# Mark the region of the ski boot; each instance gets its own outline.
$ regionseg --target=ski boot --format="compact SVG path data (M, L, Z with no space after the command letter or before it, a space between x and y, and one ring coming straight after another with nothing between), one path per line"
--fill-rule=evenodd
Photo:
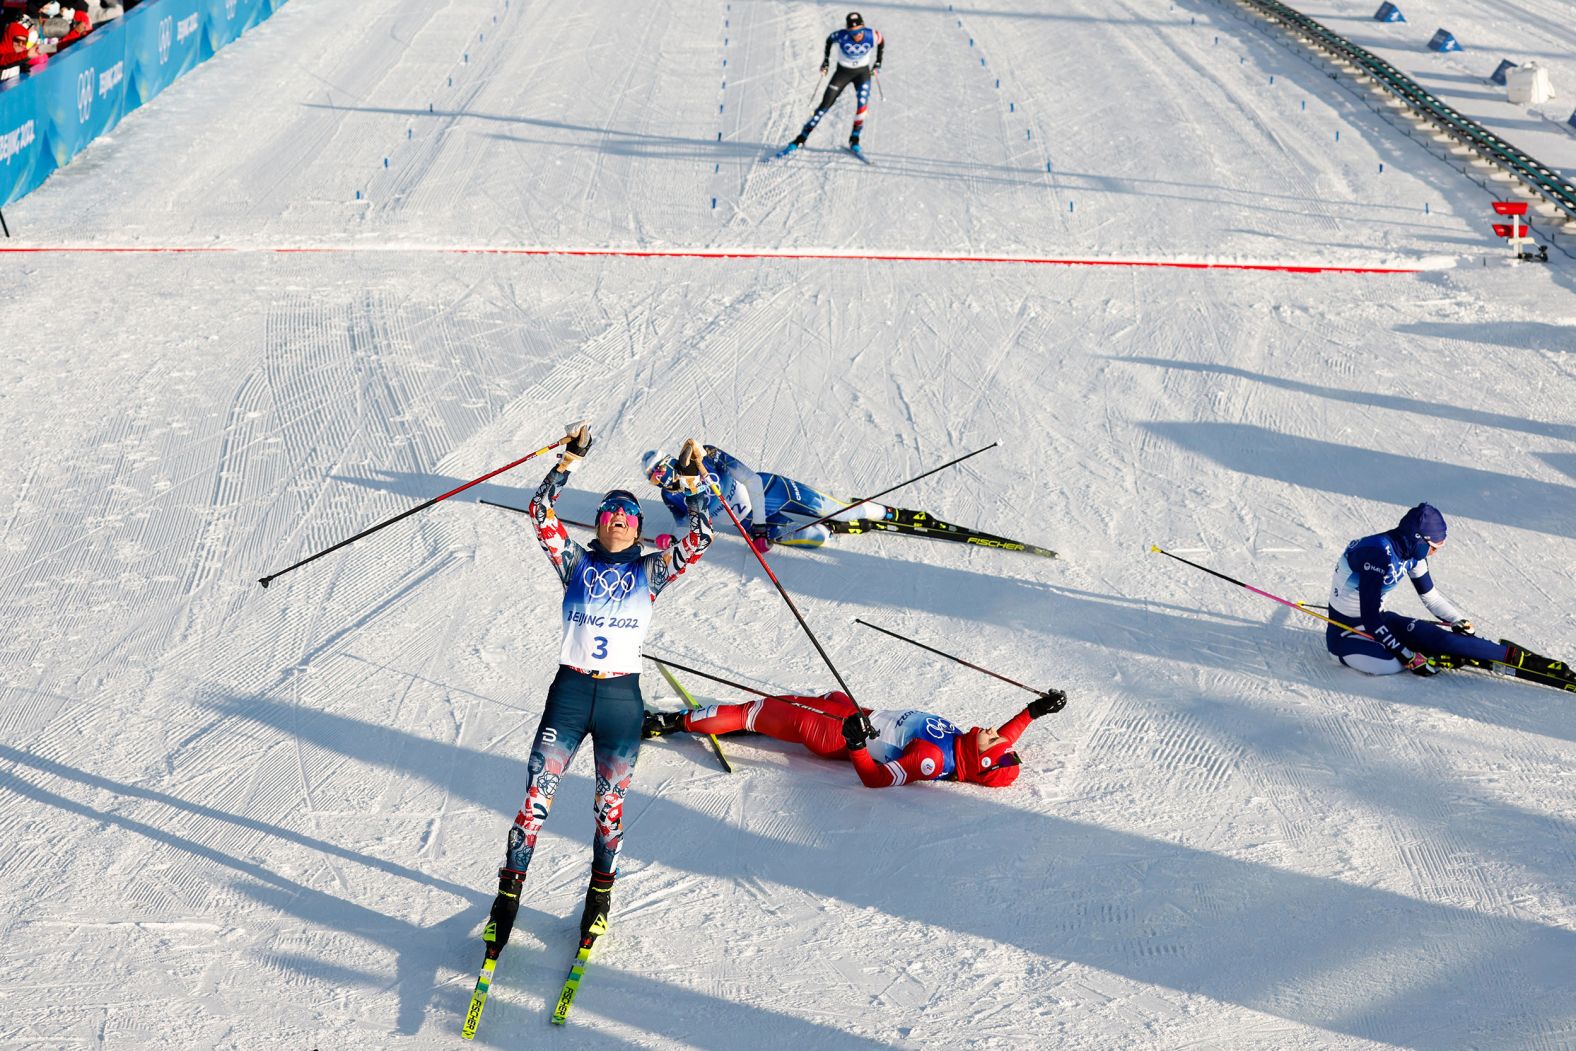
M489 955L494 955L507 944L518 912L524 875L514 870L504 868L499 870L499 890L491 909L489 920L483 931L483 940L488 944Z
M606 874L593 871L588 889L580 926L582 940L592 935L593 927L600 926L602 931L606 931L611 905L611 892L615 878L614 874Z
M642 729L642 739L659 738L685 729L683 723L685 712L647 712L644 717Z
M860 144L860 137L857 131L850 136L848 144L848 148L857 155L862 155L862 148Z
M1513 668L1515 677L1565 688L1576 687L1576 674L1564 663L1532 652L1508 640L1500 639L1500 643L1508 647L1506 662Z

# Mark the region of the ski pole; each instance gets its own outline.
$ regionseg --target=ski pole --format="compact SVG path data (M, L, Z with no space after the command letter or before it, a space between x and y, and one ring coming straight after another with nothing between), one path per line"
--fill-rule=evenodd
M879 98L884 102L884 90L882 89L879 77L879 71L875 70L872 74L872 78L875 82L877 89Z
M484 481L526 462L563 444L569 439L566 435L553 443L431 499L356 534L279 571L259 578L259 583L266 589L274 579L419 512Z
M3 214L3 211L0 211L0 229L4 230L5 237L8 239L11 237L8 226L5 222Z
M643 657L661 666L665 665L670 668L684 671L723 685L763 697L774 696L761 690L743 685L700 670L680 664L667 657L658 657L649 653L642 653Z
M656 663L660 669L665 666L682 670L709 680L807 711L832 718L840 718L819 708L796 701L787 696L770 694L755 688L732 682L717 676L675 663L667 658L659 658L643 652L643 657ZM716 735L709 735L715 740ZM856 704L862 713L863 709Z
M1376 641L1371 634L1316 612L1301 603L1284 599L1252 586L1234 578L1201 565L1153 545L1150 551L1162 554L1240 587L1246 590L1296 610L1372 641Z
M987 446L948 462L882 491L857 501L793 530L787 535L791 535L820 524L853 508L872 501L979 454L998 446L1000 442L993 442Z
M527 509L508 504L501 503L484 499L478 499L478 503L511 511L519 514L526 515L530 513ZM594 530L598 528L592 523L580 521L555 514L559 521L580 527Z
M717 498L752 553L768 576L838 683L845 695L859 707L852 692L804 618L784 586L780 582L760 551L755 546L749 533L722 494L716 482L706 470L703 460L699 465L701 479ZM875 731L866 718L866 727L870 732L870 736L875 736Z
M963 659L862 619L856 617L854 622L868 627L965 666L1038 695L1044 692Z
M812 97L812 105L817 105L821 93L821 79L827 76L828 71L824 69L819 73Z

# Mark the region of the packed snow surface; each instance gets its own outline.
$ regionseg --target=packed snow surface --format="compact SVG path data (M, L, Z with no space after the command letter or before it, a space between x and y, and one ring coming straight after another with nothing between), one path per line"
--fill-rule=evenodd
M1149 551L1156 544L1291 600L1322 602L1342 546L1428 499L1452 524L1435 580L1486 631L1561 657L1576 654L1576 312L1570 259L1513 268L1488 230L1490 195L1408 139L1287 46L1210 0L864 4L889 49L864 139L873 168L840 150L852 113L845 98L797 156L762 164L808 117L823 40L847 8L782 1L295 0L6 211L18 245L230 249L228 253L3 255L8 340L0 365L0 478L7 493L0 568L0 1044L7 1048L452 1048L483 956L479 935L558 646L559 588L524 519L472 498L523 505L548 465L539 459L260 589L257 578L553 440L586 416L599 440L563 503L583 515L603 488L640 485L639 455L693 437L852 499L996 440L1000 447L892 496L893 502L1062 551L1059 562L880 534L767 556L859 699L994 726L1029 695L853 624L857 615L1071 699L1024 735L1024 775L1005 791L943 783L869 792L848 767L760 737L729 740L730 776L696 738L648 744L629 803L614 922L563 1032L546 1023L571 956L590 852L589 757L578 758L547 826L476 1042L496 1048L1572 1048L1576 1034L1576 699L1475 671L1370 680L1332 663L1318 622ZM722 522L712 551L660 601L650 649L769 690L822 691L835 683L744 546ZM1416 267L1414 274L1298 273L858 259L864 253ZM740 252L728 258L451 254L449 248L524 247ZM1534 43L1563 4L1494 0ZM648 704L676 708L671 689L646 675ZM688 678L704 698L743 695Z

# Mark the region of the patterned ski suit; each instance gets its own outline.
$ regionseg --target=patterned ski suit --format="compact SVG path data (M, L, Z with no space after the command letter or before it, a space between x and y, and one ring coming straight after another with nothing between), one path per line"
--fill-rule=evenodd
M593 739L596 775L593 876L610 880L615 875L622 834L622 809L638 755L644 706L639 683L641 650L657 595L700 558L713 539L705 497L692 497L688 506L688 534L660 553L644 554L639 544L618 553L607 552L594 540L587 548L572 540L552 509L570 475L562 465L548 473L528 507L538 538L564 585L562 662L550 690L530 756L525 798L508 835L504 868L525 875L560 780L587 732Z

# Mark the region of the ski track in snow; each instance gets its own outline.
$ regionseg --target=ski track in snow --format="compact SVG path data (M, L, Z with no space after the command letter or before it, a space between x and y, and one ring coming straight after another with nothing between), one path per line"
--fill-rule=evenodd
M569 518L690 435L854 499L997 439L1000 447L887 499L1062 551L1055 562L876 534L768 557L863 703L930 707L963 724L1001 722L1025 695L851 623L857 615L1072 698L1024 738L1024 776L1007 792L948 785L865 792L848 769L760 737L729 738L730 776L700 739L651 743L630 797L616 919L558 1043L566 1047L1564 1048L1576 1045L1575 731L1563 695L1470 672L1369 681L1326 659L1317 622L1147 552L1155 543L1294 600L1321 601L1340 546L1429 498L1453 523L1437 579L1487 629L1557 654L1575 654L1576 468L1569 267L1507 268L1485 232L1488 196L1225 6L1137 1L866 9L890 45L864 138L877 167L840 153L854 109L847 92L802 152L764 163L811 113L810 80L837 12L798 2L351 5L295 0L12 207L6 217L25 244L368 247L348 253L3 257L27 334L0 363L0 477L13 495L0 536L0 889L0 1045L21 1048L444 1047L454 1042L480 959L479 935L553 661L559 592L524 518L474 501L524 505L548 464L538 459L262 589L256 578L552 440L570 419L592 419L598 446L562 500ZM827 690L833 682L727 521L704 562L666 594L647 648L768 690ZM569 962L590 852L590 761L565 777L477 1041L498 1048L538 1040ZM685 250L822 248L1081 258L1311 259L1341 266L1449 257L1454 269L1385 276L1115 270L852 260L451 256L389 249L513 243ZM1564 74L1562 8L1535 0L1494 0L1493 19L1451 0L1423 0L1416 17L1484 38L1512 14ZM1344 0L1309 11L1374 46L1400 47ZM1416 62L1426 84L1462 89L1481 52ZM648 704L679 704L659 677L646 678ZM736 692L680 676L705 703Z

